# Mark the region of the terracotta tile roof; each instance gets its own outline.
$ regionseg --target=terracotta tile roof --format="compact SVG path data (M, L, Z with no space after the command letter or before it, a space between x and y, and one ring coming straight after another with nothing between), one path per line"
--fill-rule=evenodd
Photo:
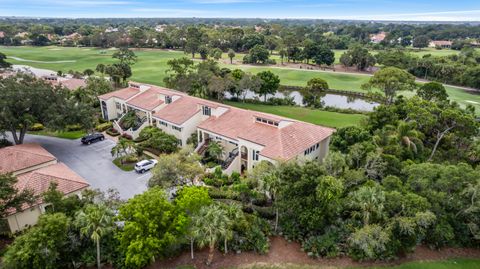
M153 117L162 120L170 122L178 125L182 124L193 116L200 111L200 109L195 99L186 97L179 97L181 98L169 104L164 108L153 114Z
M153 114L153 118L154 117L158 119L167 121L175 124L180 125L192 117L201 110L201 106L204 105L214 108L219 107L219 104L214 102L186 95L183 93L180 94L174 94L180 96L180 98L169 104L164 108L160 110Z
M452 41L442 40L433 40L435 41L431 41L434 45L439 46L448 46L452 45L453 42Z
M127 101L127 104L130 105L135 106L135 107L147 110L152 110L164 103L164 100L160 99L159 94L163 94L164 92L158 89L155 88L151 88L139 94Z
M71 78L70 79L51 81L52 80L47 80L52 83L54 85L61 85L65 87L70 90L76 90L81 87L85 87L86 85L86 83L84 79L81 79Z
M32 207L39 204L43 203L43 199L41 196L49 187L52 182L57 183L57 190L61 192L65 195L87 188L89 185L84 179L62 163L59 163L41 168L28 173L23 174L17 177L18 181L16 187L18 191L22 191L28 189L33 191L35 195L39 196L36 202L32 205L25 204L22 206L22 210ZM11 214L15 213L15 210L11 210Z
M202 123L197 127L235 140L242 139L264 146L264 148L260 151L260 155L273 159L279 159L288 160L303 152L307 148L327 138L333 133L334 129L283 118L268 114L251 111L230 107L229 111L219 117L212 117ZM255 117L260 117L275 121L283 120L287 124L282 128L255 121Z
M7 147L0 149L0 173L7 173L14 172L31 167L55 160L57 159L41 146L37 144L21 144L23 145L18 145Z
M127 100L130 98L131 98L140 92L140 89L131 87L127 88L126 88L115 91L98 96L98 98L105 100L107 100L113 97L115 97L123 100Z

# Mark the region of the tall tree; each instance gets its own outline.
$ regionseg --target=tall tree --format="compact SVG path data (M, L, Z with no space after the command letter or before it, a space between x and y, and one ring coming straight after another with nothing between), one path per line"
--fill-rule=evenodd
M278 89L280 84L280 80L279 77L270 71L262 71L256 75L261 81L261 85L259 89L258 89L256 93L264 96L264 102L266 102L266 98L268 94L275 94Z
M199 212L202 207L212 204L212 199L209 197L207 189L200 187L190 186L192 187L184 187L177 193L177 197L175 199L175 204L180 211L185 214L189 217L189 226L187 235L187 239L190 241L191 255L191 259L194 259L194 242L195 238L192 232L193 226L192 222L192 218Z
M24 74L21 74L0 80L0 130L10 131L16 144L22 144L27 130L35 123L39 122L52 129L57 130L63 129L66 125L75 124L79 124L86 128L91 128L93 124L93 113L92 108L88 104L80 103L74 98L73 98L68 90L61 87L52 87L52 85L46 82Z
M430 82L423 84L417 91L417 95L423 99L429 101L443 101L447 100L448 96L448 95L445 88L441 83L435 82Z
M154 187L139 195L137 195L119 208L118 220L124 222L124 227L116 235L119 241L119 249L125 257L125 266L132 268L143 268L153 261L158 256L165 257L177 239L183 237L186 231L186 219L185 215L177 213L174 205L168 201L166 193L164 190L158 187Z
M11 66L11 64L10 63L6 61L7 57L5 54L0 52L0 68L7 68Z
M77 213L75 221L77 226L80 228L80 232L82 235L90 237L94 241L96 245L97 263L97 268L101 268L101 261L100 242L101 238L113 230L114 226L113 218L114 214L106 205L102 204L89 204L82 210Z
M228 52L228 56L230 59L230 63L233 64L233 60L235 56L235 51L231 49L230 48Z
M133 51L125 47L122 47L112 55L112 58L118 59L119 60L121 64L125 64L130 66L136 63L137 61L137 57Z
M392 104L396 95L397 91L411 91L416 89L415 77L405 71L395 67L386 67L376 72L370 79L368 83L362 85L362 89L363 88L368 90L373 88L377 88L381 89L384 93L386 98L387 104Z
M0 201L2 201L0 204L0 218L4 218L13 210L21 211L22 205L32 203L36 200L36 198L31 190L27 189L19 192L16 186L17 182L17 178L11 174L0 174Z
M217 244L227 233L230 220L229 220L226 212L220 205L216 204L211 205L206 207L202 207L198 213L193 219L193 233L200 247L209 246L209 253L207 261L207 265L210 265L212 263L214 255L214 251Z

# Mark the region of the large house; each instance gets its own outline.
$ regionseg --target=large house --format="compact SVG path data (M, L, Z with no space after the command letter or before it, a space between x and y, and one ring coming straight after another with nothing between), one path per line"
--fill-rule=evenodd
M156 86L131 82L129 87L99 96L103 118L114 122L114 126L120 133L129 135L135 138L139 135L140 131L147 126L155 126L177 138L180 146L185 146L191 135L197 133L198 146L195 150L201 155L211 141L219 142L223 148L223 168L227 174L234 171L241 172L251 170L258 162L265 160L273 163L279 160L289 160L297 158L322 160L326 155L328 151L330 137L334 130L329 128L269 114L246 110L190 96L181 92ZM127 130L122 128L122 119L129 112L136 115L136 124Z
M429 47L434 48L441 48L446 49L451 48L451 47L453 43L452 41L444 40L433 40L429 42Z
M76 195L81 196L81 192L90 186L84 179L69 168L65 164L58 162L54 156L38 144L24 144L22 145L11 146L0 149L0 174L10 173L17 177L16 190L21 191L28 189L32 191L39 198L32 204L24 204L19 212L14 209L9 211L6 220L10 232L14 233L22 230L37 223L38 217L43 214L49 205L43 201L41 196L49 187L52 182L57 183L57 190L64 193L64 195Z

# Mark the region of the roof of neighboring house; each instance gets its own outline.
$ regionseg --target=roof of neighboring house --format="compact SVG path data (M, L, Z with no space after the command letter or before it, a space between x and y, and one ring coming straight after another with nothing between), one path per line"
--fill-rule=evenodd
M130 98L141 92L139 88L129 87L130 88L126 88L115 91L98 96L98 98L105 100L107 100L113 97L115 97L123 100L127 100Z
M56 158L41 146L37 144L24 144L20 145L11 146L0 149L0 173L10 173L25 169L39 165L51 161L56 160Z
M17 191L22 191L28 189L32 191L35 195L40 196L33 205L25 204L22 207L22 211L33 206L43 203L41 196L49 187L52 182L57 184L57 190L61 192L65 195L87 188L89 185L83 178L62 163L59 163L51 165L18 176L18 181L16 184ZM15 210L11 210L11 214L15 213Z
M60 85L65 87L70 90L76 90L81 87L85 87L87 85L84 79L71 78L67 79L63 79L49 80L45 80L51 83L53 85Z
M2 31L0 31L0 38L1 38L5 37L5 33Z
M309 147L328 137L333 133L334 129L288 119L268 114L262 113L230 107L229 111L219 117L212 117L202 123L197 127L235 140L242 139L264 146L264 148L260 151L260 155L273 159L280 159L287 160L294 157ZM274 121L286 121L285 127L278 127L255 121L256 117L259 117Z
M453 42L452 41L442 40L434 40L432 41L431 41L434 45L439 46L445 45L449 46L447 45L452 45Z
M134 106L138 108L148 110L152 110L157 107L164 103L164 100L160 99L158 95L164 93L160 90L155 88L151 88L135 96L127 101L127 104L130 105Z
M370 35L370 40L374 42L380 42L384 40L387 34L386 32L381 32L379 33Z

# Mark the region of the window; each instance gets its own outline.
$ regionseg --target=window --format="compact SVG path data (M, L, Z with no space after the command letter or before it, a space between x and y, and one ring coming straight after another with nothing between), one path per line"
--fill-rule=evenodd
M115 102L116 108L118 110L122 110L122 107L120 103L119 102Z
M207 106L203 106L202 109L203 115L210 116L211 116L211 108Z
M165 96L165 102L166 104L170 104L172 101L172 100L171 96Z
M319 148L319 143L316 144L312 146L306 150L304 151L304 155L307 155L313 152L317 149Z
M179 127L172 125L172 129L180 132L183 130L181 129L183 128Z
M182 140L180 139L178 139L177 142L179 146L184 146L182 144Z
M253 159L254 161L258 161L259 159L259 151L257 151L253 150L252 154L253 152Z
M167 123L163 121L159 121L160 125L162 125L168 127L168 124Z
M273 126L279 126L279 123L275 121L259 117L257 117L255 118L256 122L263 123Z

